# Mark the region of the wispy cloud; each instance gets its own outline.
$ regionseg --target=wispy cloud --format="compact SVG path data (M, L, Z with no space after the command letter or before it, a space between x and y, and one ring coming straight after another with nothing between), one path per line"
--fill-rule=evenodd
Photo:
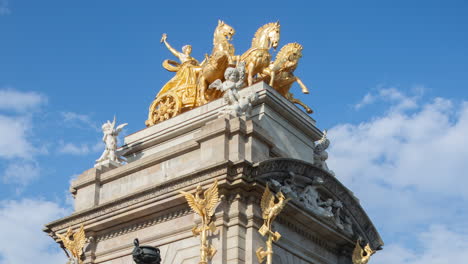
M60 142L59 146L57 150L60 153L74 155L86 155L92 153L96 153L100 151L104 150L105 145L101 142L97 142L96 144L91 144L83 143L79 144L69 143Z
M100 130L96 124L88 115L80 114L72 112L61 112L62 117L63 117L65 122L74 127L82 128L83 129L88 129L90 128L97 131L101 131Z
M417 101L425 90L422 86L415 86L413 90L415 95L411 96L404 94L397 89L393 87L380 87L376 92L368 93L364 96L360 102L354 105L354 109L358 110L368 105L373 104L380 101L381 102L392 103L392 107L388 110L393 111L403 111L416 108L417 106Z
M7 15L11 13L11 11L9 7L9 3L8 0L0 0L0 16L3 15Z
M5 89L0 89L0 110L5 110L14 111L22 113L25 113L36 109L47 102L47 97L39 93L33 92L23 92L19 91L9 88ZM1 1L0 3L0 9L1 7Z
M36 179L40 176L40 168L36 162L30 161L16 161L8 164L7 168L3 172L2 178L5 183L13 183L18 184L21 186L26 186L30 182Z

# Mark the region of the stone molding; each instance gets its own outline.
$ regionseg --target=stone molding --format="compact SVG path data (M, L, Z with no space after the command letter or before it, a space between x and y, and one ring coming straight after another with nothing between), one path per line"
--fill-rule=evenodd
M129 225L109 233L97 236L96 242L98 242L106 240L139 230L161 223L191 214L192 212L190 208L187 207L182 209L178 210L156 217L157 218L147 220Z
M171 180L142 191L102 204L92 208L77 212L69 216L52 222L46 225L44 231L49 233L50 231L55 232L66 229L70 226L73 226L104 216L108 217L119 213L118 210L130 210L130 207L139 204L146 202L152 202L151 199L157 199L161 196L168 193L179 190L216 177L228 173L229 162L225 161L215 165Z

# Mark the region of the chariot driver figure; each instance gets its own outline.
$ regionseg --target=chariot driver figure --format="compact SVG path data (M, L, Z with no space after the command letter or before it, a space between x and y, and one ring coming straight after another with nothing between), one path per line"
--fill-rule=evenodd
M160 41L164 43L171 53L179 59L181 63L171 60L166 60L163 62L163 66L167 71L176 72L175 76L165 84L156 97L157 97L169 91L177 90L177 92L181 92L181 100L183 105L189 106L193 107L197 94L197 84L198 78L201 68L198 61L191 56L192 49L192 45L186 45L182 47L182 52L179 52L170 45L167 41L167 36L164 32Z

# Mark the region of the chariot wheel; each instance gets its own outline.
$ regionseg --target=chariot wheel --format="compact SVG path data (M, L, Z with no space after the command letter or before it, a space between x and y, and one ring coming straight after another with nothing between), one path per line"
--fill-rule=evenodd
M182 103L176 93L170 91L163 94L154 100L150 107L148 120L147 120L145 125L150 126L174 117L181 112L181 108Z

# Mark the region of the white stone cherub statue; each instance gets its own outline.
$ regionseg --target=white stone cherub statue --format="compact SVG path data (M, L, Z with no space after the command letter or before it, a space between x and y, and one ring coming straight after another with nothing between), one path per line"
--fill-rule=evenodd
M96 161L96 165L98 165L105 161L109 160L115 162L120 163L125 160L118 156L116 152L117 148L117 137L124 127L128 125L127 123L121 124L115 128L116 120L115 115L113 122L108 121L102 125L102 130L104 135L102 140L105 144L105 149L103 153L100 158Z
M237 68L232 67L228 67L224 74L225 80L226 81L222 82L218 79L208 86L211 89L215 88L223 92L224 92L224 100L228 103L228 107L226 108L225 112L234 116L240 116L246 113L250 114L252 107L252 103L258 98L256 92L246 97L240 97L238 90L244 86L245 72L245 62L240 62Z
M327 131L325 130L324 129L322 139L318 140L314 148L314 165L315 165L320 168L329 172L330 174L335 175L333 171L328 168L326 161L328 158L328 154L326 150L329 146L330 145L330 141L327 137Z

